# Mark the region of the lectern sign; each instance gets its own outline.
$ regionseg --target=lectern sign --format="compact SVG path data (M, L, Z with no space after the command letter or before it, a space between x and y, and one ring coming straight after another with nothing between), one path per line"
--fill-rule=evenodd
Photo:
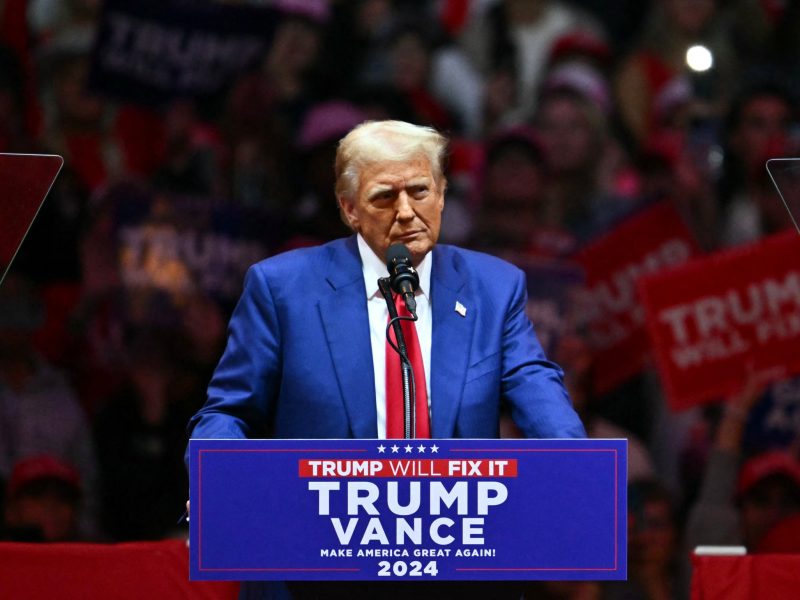
M193 579L294 580L407 580L624 579L626 575L626 440L191 440L191 575Z

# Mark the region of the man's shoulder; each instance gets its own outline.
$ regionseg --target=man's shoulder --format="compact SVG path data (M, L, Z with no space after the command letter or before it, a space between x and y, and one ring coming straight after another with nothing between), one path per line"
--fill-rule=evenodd
M262 260L252 265L251 269L270 275L315 273L326 266L333 259L336 254L346 250L350 238L343 238L319 245L297 248L285 251Z
M484 275L491 278L504 279L514 279L519 278L522 272L518 267L507 261L495 256L482 252L445 244L435 246L441 261L448 261L459 271L475 275Z

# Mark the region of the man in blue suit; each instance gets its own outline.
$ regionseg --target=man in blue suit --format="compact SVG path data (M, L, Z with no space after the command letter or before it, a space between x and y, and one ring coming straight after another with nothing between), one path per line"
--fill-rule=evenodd
M449 246L437 246L446 185L442 169L447 140L432 129L395 121L368 122L355 128L340 142L336 162L336 191L342 216L357 235L313 248L292 251L255 264L247 273L244 291L231 319L227 346L209 386L207 404L190 420L190 435L197 438L367 438L386 437L386 370L384 336L388 310L378 291L377 278L388 274L385 264L387 247L398 242L406 246L420 277L417 329L427 392L431 437L438 438L497 438L501 403L508 403L513 420L526 436L542 438L585 437L585 433L563 386L561 368L546 359L526 313L526 282L522 271L494 257Z
M429 353L426 368L432 438L497 438L501 402L508 402L515 423L527 437L584 437L584 431L563 386L561 369L546 359L525 313L526 285L522 271L494 257L449 246L437 246L446 185L441 164L447 141L433 130L399 122L368 122L354 129L341 142L337 158L337 194L344 219L358 235L317 247L292 251L255 264L247 274L244 292L231 320L227 347L209 386L207 403L190 422L190 434L199 438L279 437L284 438L385 438L384 410L376 403L385 375L381 372L383 346L371 338L383 339L388 312L369 271L386 276L385 253L391 243L405 244L422 279L418 295L421 351ZM378 307L384 312L374 320L370 316Z

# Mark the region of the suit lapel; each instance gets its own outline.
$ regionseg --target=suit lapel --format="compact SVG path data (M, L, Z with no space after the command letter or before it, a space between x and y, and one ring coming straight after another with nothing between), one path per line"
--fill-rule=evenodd
M320 298L318 305L340 390L348 416L353 438L377 438L377 418L375 400L375 387L366 295L361 264L355 235L340 242L331 245L331 259L326 268L327 287Z
M439 438L453 437L468 365L470 347L475 323L477 307L471 296L467 295L466 278L458 271L455 257L451 247L438 247L434 249L431 280L432 328L431 372L431 393L432 437ZM457 302L466 309L464 316L456 311Z

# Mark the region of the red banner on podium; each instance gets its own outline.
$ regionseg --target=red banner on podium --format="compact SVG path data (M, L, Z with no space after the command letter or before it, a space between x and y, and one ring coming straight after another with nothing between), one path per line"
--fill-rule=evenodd
M762 380L773 380L800 373L800 260L800 238L794 230L749 246L726 251L641 280L640 293L646 309L648 325L659 370L672 409L679 410L698 404L717 400L740 390L749 368Z
M645 365L649 352L643 312L636 290L636 282L640 276L683 263L698 253L697 246L683 221L670 203L664 201L626 220L615 229L584 248L576 258L586 271L586 289L581 299L581 312L587 320L591 345L596 355L594 389L596 393L604 393L639 372Z

